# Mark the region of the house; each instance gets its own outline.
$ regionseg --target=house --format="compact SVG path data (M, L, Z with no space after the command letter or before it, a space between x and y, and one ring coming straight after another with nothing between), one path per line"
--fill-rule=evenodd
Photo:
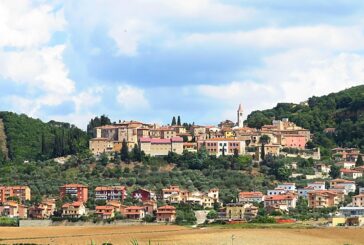
M115 215L115 210L113 206L105 205L107 206L96 206L95 211L96 216L102 219L110 219L114 217Z
M355 162L357 160L359 153L360 155L360 150L356 148L339 148L341 147L332 149L332 153L335 159L340 160Z
M308 197L308 192L315 190L326 190L325 182L311 182L313 183L308 183L306 187L298 189L297 192L298 192L298 196L306 198Z
M63 199L67 196L71 198L76 201L81 202L87 202L88 198L88 187L84 185L80 184L66 184L60 187L60 198Z
M356 186L355 181L353 181L342 179L334 179L329 181L330 185L330 189L332 189L339 186L343 186L345 188L346 192L346 193L355 192L356 188Z
M282 134L281 141L281 145L285 147L292 148L301 149L305 149L306 144L307 142L307 138L305 135L297 134Z
M155 213L153 212L157 210L157 202L153 200L151 200L143 202L143 205L145 209L145 213L151 215L152 215Z
M363 175L363 173L357 170L351 169L341 168L340 171L340 177L342 178L346 177L347 178L354 179L361 178Z
M249 220L253 219L257 216L258 210L258 208L253 205L249 203L230 203L226 205L226 219L233 220Z
M259 203L263 201L264 201L264 196L262 192L240 192L239 195L239 202L244 203L250 203L255 202Z
M325 174L329 174L331 170L331 166L323 163L319 163L315 165L315 167L317 171L322 173Z
M157 219L156 217L157 222L174 222L176 218L176 208L173 206L165 205L167 206L162 206L157 209Z
M308 193L308 206L311 208L324 208L331 207L339 205L340 202L344 201L344 194L330 190L315 190Z
M76 201L71 203L66 203L62 205L62 217L73 218L79 218L84 215L86 215L86 209L83 203L84 202Z
M364 194L358 194L360 195L353 196L352 199L352 206L360 207L364 207Z
M202 147L205 147L206 151L211 155L219 156L224 155L232 155L236 154L241 155L245 154L245 141L243 140L239 140L232 138L212 138L214 139L202 140L198 141L198 147L199 151Z
M278 207L283 211L288 211L289 208L295 208L296 206L297 198L295 195L291 194L282 194L278 195L271 195L265 196L264 201L264 206L265 208L274 207Z
M177 137L158 138L154 138L144 137L139 139L139 144L140 150L145 152L146 155L155 156L164 156L168 155L169 152L173 152L178 154L182 154L183 152L183 138L179 137L175 136Z
M31 191L29 187L27 186L0 186L0 203L4 202L10 197L18 197L21 202L32 199L31 198Z
M56 205L55 200L46 200L42 202L29 208L29 217L33 219L47 219L51 217L54 213L56 209Z
M0 216L10 217L11 218L15 218L26 219L27 217L27 207L24 205L20 204L15 201L5 201L7 202L3 202L0 206Z
M364 194L364 187L360 187L359 190L359 194Z
M282 188L274 188L276 189L267 190L267 194L268 196L277 195L287 194L288 192L288 191Z
M115 213L119 213L124 214L125 212L126 207L127 207L126 205L122 205L119 201L111 200L113 201L108 201L106 202L106 206L112 206L114 209Z
M180 193L180 191L179 186L178 186L171 185L167 188L162 189L162 199L165 201L167 201L171 195L179 195Z
M144 207L136 206L129 206L125 208L125 212L124 214L127 219L129 219L142 220L145 216L145 212Z
M126 187L124 186L100 186L95 188L95 200L108 200L106 201L115 200L119 200L123 201L125 199L126 195Z
M215 202L219 202L219 189L217 188L213 188L211 189L207 192L207 196L213 198Z
M354 162L343 161L335 163L335 165L341 168L346 169L353 169L356 165L356 163Z
M283 184L278 184L277 187L277 189L283 189L287 191L296 191L296 188L295 183L281 183Z
M114 151L114 141L106 138L94 138L89 141L89 148L93 155L99 156L100 154L105 153L110 153Z
M140 188L132 192L132 197L135 199L137 199L143 202L150 200L155 200L156 198L156 197L155 193L146 189Z

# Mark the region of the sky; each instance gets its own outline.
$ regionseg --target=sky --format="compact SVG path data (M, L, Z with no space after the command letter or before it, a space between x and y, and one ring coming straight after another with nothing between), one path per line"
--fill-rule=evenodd
M314 95L319 96L364 83L364 5L363 1L341 0L284 0L85 0L53 1L1 0L0 5L0 110L22 113L45 121L54 120L70 122L84 129L91 118L105 114L113 121L124 120L135 120L168 124L173 116L181 115L182 122L211 125L226 119L235 121L237 107L241 102L246 116L252 111L271 108L279 102L301 102Z

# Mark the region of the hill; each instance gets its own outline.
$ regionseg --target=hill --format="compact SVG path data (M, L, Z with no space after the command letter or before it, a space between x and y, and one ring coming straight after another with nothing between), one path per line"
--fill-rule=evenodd
M276 107L266 110L252 112L248 117L246 121L249 127L255 127L259 128L265 124L270 124L273 119L277 119L288 118L298 125L308 129L314 134L314 144L327 148L335 146L358 147L364 150L364 85L360 85L336 93L332 93L328 95L319 97L313 96L306 102L298 104L290 103L278 103ZM334 132L331 130L328 134L326 128L335 128Z
M38 119L31 118L23 114L19 115L11 112L0 112L0 118L2 131L0 141L3 142L0 153L0 157L4 158L8 158L12 160L35 160L46 159L71 154L75 154L88 148L88 136L85 132L71 124L53 121L45 123Z

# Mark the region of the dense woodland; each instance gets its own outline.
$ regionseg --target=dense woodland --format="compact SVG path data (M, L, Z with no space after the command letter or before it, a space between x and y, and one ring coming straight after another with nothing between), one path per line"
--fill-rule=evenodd
M71 124L52 121L45 123L38 119L31 118L23 114L19 115L11 112L0 112L0 118L3 119L5 131L7 138L8 157L12 160L43 160L66 155L79 153L88 149L88 142L89 138L85 132ZM0 156L2 159L5 156Z
M314 135L314 139L312 147L319 146L324 150L323 154L328 153L327 150L336 146L351 147L358 147L364 151L364 85L361 85L335 93L319 97L310 97L307 102L298 104L286 103L280 103L272 109L260 111L255 111L250 114L247 119L247 124L251 127L255 127L259 128L266 124L270 124L273 119L277 119L288 118L300 126L309 129ZM325 128L335 128L335 133L324 133Z

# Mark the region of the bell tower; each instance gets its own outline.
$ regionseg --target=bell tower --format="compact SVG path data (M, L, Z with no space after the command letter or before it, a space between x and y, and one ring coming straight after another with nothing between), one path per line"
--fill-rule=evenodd
M241 104L239 104L239 107L237 111L237 126L240 128L244 127L243 118L243 109Z

